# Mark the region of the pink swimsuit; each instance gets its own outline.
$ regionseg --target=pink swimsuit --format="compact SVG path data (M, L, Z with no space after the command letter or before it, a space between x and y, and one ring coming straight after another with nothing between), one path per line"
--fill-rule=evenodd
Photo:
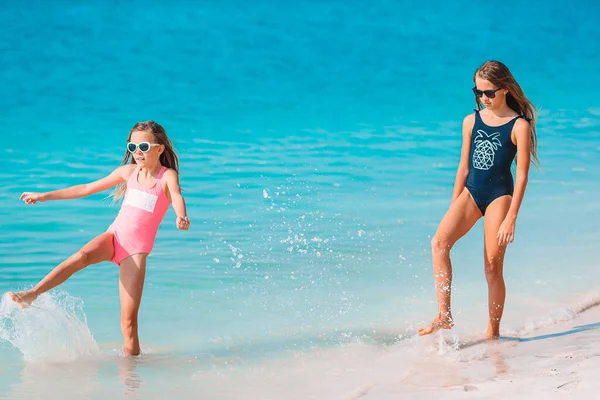
M118 265L126 258L133 254L142 253L150 253L154 245L155 238L159 227L169 207L170 203L163 189L161 180L167 167L163 166L159 172L155 185L150 188L141 186L138 181L140 167L137 166L127 181L127 190L120 211L108 230L114 233L114 255L111 261Z

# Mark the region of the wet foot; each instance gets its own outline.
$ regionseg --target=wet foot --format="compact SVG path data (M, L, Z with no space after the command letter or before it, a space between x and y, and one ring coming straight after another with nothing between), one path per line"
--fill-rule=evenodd
M24 291L22 292L8 292L7 294L9 298L14 302L20 304L21 308L24 308L30 305L38 296L32 291Z
M441 329L451 329L454 325L453 321L451 316L437 316L432 322L429 326L419 329L418 332L419 336L429 335L436 332Z
M136 357L136 356L140 356L141 352L139 348L137 349L132 349L125 347L123 347L123 352L125 356Z

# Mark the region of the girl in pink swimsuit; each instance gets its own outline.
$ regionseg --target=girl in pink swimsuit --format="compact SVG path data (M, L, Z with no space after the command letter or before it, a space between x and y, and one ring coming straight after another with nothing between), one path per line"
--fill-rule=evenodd
M158 228L171 204L177 216L176 223L178 229L185 230L189 229L190 221L186 215L186 205L180 190L178 173L179 165L178 158L163 127L154 121L139 122L131 129L127 143L127 149L122 164L107 176L91 183L78 185L63 189L44 193L25 192L20 197L27 205L50 200L60 200L80 198L115 187L113 194L115 200L123 198L120 211L108 230L90 241L77 252L56 267L32 289L24 292L8 293L11 299L25 306L31 303L41 294L61 284L76 272L90 265L112 260L120 269L121 326L124 339L124 353L128 355L140 355L140 348L138 334L138 314L144 282L147 256L152 252Z

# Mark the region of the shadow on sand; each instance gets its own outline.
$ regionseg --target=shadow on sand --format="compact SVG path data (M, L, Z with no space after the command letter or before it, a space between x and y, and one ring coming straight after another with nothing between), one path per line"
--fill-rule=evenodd
M533 341L547 339L569 335L590 330L599 329L600 327L600 322L590 324L577 326L576 326L569 330L555 333L524 338L505 336L500 336L500 340L509 340L523 342Z

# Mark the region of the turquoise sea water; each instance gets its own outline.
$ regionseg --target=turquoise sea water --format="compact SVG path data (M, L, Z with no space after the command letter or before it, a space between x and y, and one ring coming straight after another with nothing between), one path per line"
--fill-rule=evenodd
M238 390L249 398L260 397L244 379L227 381L228 392L220 390L214 377L261 368L317 349L335 349L350 343L385 343L431 319L436 310L428 242L449 203L459 153L461 119L473 109L472 73L485 59L499 59L509 66L531 100L539 107L538 136L542 172L533 170L505 267L508 295L505 316L507 327L542 313L550 313L598 286L597 245L600 235L600 102L597 97L600 30L597 23L598 5L590 0L567 8L557 2L496 4L357 1L230 2L43 2L5 5L0 17L1 76L0 121L3 131L0 203L0 292L31 287L57 264L109 226L119 210L102 193L85 199L25 206L18 198L21 192L50 190L99 179L120 164L128 131L138 120L155 119L166 128L181 159L181 179L192 225L188 232L177 231L172 210L166 216L150 259L140 317L142 346L147 354L136 361L119 358L120 334L117 268L109 262L87 268L40 301L39 308L17 313L3 302L0 342L0 398L33 398L40 393L61 393L73 379L80 381L78 398L163 398L167 388L225 398ZM461 331L468 335L485 330L486 286L482 264L482 226L480 222L454 249L454 305ZM301 384L292 382L278 390L279 398L292 398Z

